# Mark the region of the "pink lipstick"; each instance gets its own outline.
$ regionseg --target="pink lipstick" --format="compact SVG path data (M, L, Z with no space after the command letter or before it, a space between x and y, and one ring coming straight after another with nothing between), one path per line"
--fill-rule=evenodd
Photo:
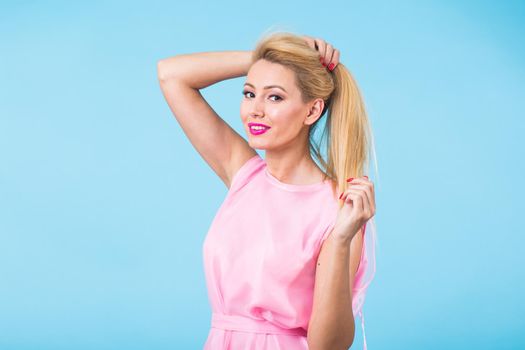
M270 129L270 127L266 125L257 123L248 123L249 129L251 134L254 135L260 135L264 133Z

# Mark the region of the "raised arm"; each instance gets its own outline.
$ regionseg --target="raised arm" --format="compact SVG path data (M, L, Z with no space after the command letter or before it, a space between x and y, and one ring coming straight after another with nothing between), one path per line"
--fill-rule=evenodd
M179 55L160 60L157 65L158 78L162 92L171 110L179 124L193 146L206 162L229 188L233 176L245 161L257 154L249 145L247 141L225 122L204 99L199 90L221 81L246 75L250 66L252 51L221 51L217 52L204 52Z

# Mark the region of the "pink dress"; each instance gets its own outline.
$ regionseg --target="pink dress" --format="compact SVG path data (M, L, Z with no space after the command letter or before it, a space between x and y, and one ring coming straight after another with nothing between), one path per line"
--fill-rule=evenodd
M307 185L294 185L281 182L267 171L265 160L256 154L244 164L234 176L226 197L212 222L203 244L203 258L207 289L212 312L210 331L203 350L308 350L306 334L312 309L316 262L322 245L334 224L338 209L338 202L333 196L329 181ZM353 313L361 315L364 337L364 319L361 312L367 287L374 274L367 274L368 256L365 242L353 290Z

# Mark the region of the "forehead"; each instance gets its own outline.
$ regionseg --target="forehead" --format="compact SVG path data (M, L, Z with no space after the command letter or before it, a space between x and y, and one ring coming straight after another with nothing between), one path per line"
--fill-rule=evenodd
M274 63L261 59L254 63L250 68L247 75L246 82L254 85L257 89L261 89L265 86L270 85L281 85L289 92L294 90L295 75L292 70L280 64Z

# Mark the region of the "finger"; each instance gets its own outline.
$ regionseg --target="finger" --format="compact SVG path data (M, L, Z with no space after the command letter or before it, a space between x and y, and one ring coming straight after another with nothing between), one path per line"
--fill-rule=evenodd
M364 175L361 177L357 177L355 178L351 177L346 180L346 181L350 183L354 181L363 182L371 182L368 178L368 176ZM347 181L350 179L352 179L351 181Z
M351 203L347 200L353 201L354 200L356 196L362 196L362 192L359 191L351 188L346 190L342 198L342 200L346 203Z
M332 63L334 49L333 49L332 45L328 44L326 46L325 61L327 65L328 68L330 64L331 63ZM334 66L335 68L335 63Z
M366 219L371 215L371 211L370 206L371 206L370 201L370 196L368 192L369 192L366 188L364 189L363 190L364 193L363 198L363 212Z
M314 41L318 48L318 50L325 63L326 63L326 58L325 60L326 52L326 45L325 41L319 38L315 38Z
M339 64L340 58L340 51L338 49L334 49L334 51L332 57L332 61L334 64L334 68Z
M362 192L360 192L353 190L348 190L348 194L344 198L345 203L347 203L352 204L354 208L356 208L361 211L364 211Z
M352 185L351 189L360 196L363 202L363 209L367 216L371 213L370 210L370 199L369 195L365 186L359 185Z
M352 181L347 181L349 184L358 183L367 185L370 189L370 197L372 205L372 208L375 212L375 202L374 197L375 199L375 194L374 183L368 179L368 178L365 174L366 178L361 178L363 177L353 179Z
M366 197L366 201L369 205L369 209L373 209L375 207L373 195L370 188L371 184L368 181L364 180L361 183L363 184L354 183L353 181L349 183L352 189L358 190L364 192L364 196Z
M308 45L308 46L317 51L316 49L316 45L314 39L312 37L304 35L303 38Z

